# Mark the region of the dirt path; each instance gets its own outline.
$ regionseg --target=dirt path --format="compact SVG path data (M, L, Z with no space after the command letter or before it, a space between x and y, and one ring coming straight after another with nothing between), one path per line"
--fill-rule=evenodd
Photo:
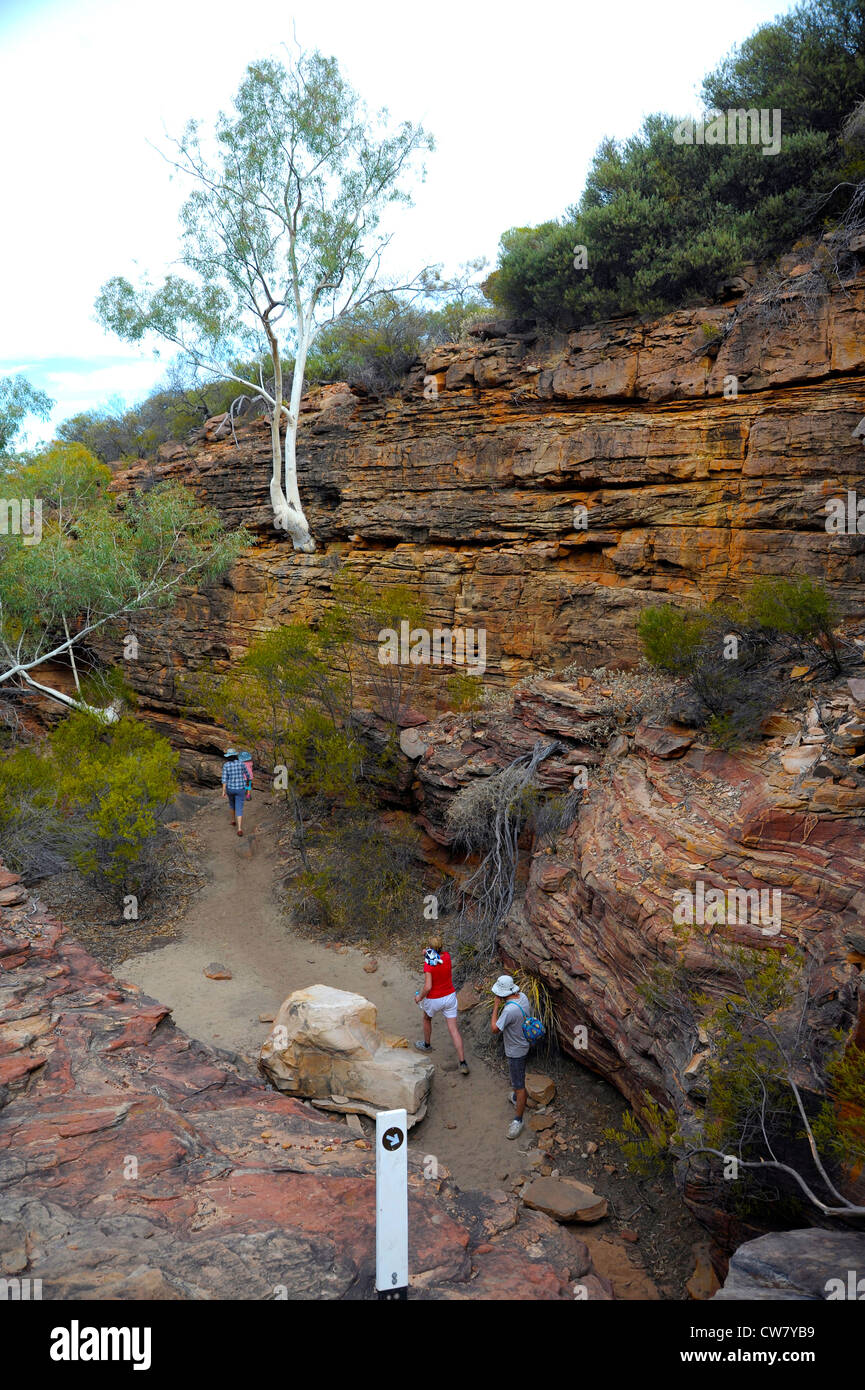
M273 1015L291 991L320 983L362 994L376 1004L381 1030L408 1038L410 1045L422 1035L421 1016L412 996L423 978L392 957L378 955L379 969L371 975L363 971L370 958L357 948L344 947L341 954L309 938L292 935L281 913L273 888L277 867L270 811L265 796L254 795L244 816L244 838L238 838L231 825L227 805L214 792L214 805L199 810L193 823L201 842L210 846L209 882L188 910L179 940L124 960L117 972L169 1006L178 1025L195 1037L256 1059L271 1025L259 1022L259 1014ZM480 1008L459 1018L472 1074L466 1079L458 1073L455 1053L441 1019L434 1022L432 1060L436 1069L427 1117L412 1132L412 1147L447 1167L462 1188L509 1186L526 1168L526 1153L536 1136L526 1129L516 1142L505 1137L513 1112L508 1102L509 1087L503 1062L496 1070L472 1053L472 1038L483 1022ZM203 972L212 961L222 963L232 974L231 980L211 980Z
M171 1007L176 1023L192 1036L256 1060L271 1026L258 1015L273 1016L291 991L320 983L362 994L376 1005L380 1029L413 1040L421 1036L421 1016L412 995L423 977L394 957L379 953L376 973L364 972L371 956L349 945L339 950L291 931L274 892L280 869L272 809L266 796L256 793L246 808L243 839L232 829L227 804L215 793L188 823L208 880L182 919L179 938L126 958L115 972ZM585 1232L600 1268L609 1274L621 1298L683 1297L701 1233L682 1204L671 1180L648 1184L629 1175L615 1149L602 1139L605 1126L619 1127L625 1107L621 1097L601 1079L565 1061L552 1068L557 1085L554 1131L538 1134L527 1125L516 1141L505 1136L512 1114L504 1058L480 1056L477 1044L488 1039L488 1016L482 1005L459 1016L471 1075L463 1078L442 1020L434 1021L431 1061L436 1065L427 1117L411 1131L410 1147L423 1158L434 1157L463 1189L514 1189L537 1162L589 1184L610 1202L609 1219ZM232 978L213 981L203 972L214 961L226 966ZM541 1157L538 1142L551 1148ZM640 1240L639 1252L627 1240Z

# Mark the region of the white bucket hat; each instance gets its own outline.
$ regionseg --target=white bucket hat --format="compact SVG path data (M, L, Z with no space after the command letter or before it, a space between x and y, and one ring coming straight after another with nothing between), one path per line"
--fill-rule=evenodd
M500 997L505 997L518 992L518 988L510 975L504 974L498 978L491 988L493 993Z

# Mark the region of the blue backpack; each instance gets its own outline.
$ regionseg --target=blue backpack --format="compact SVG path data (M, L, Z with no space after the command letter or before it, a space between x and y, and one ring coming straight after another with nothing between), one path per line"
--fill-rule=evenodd
M539 1019L526 1013L515 999L514 1001L523 1015L524 1019L522 1031L525 1039L531 1045L540 1041L545 1035L545 1027Z

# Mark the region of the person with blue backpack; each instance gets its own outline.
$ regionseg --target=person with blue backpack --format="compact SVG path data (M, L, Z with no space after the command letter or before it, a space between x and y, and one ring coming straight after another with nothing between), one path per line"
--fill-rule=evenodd
M510 975L501 975L492 986L492 993L497 996L491 1018L491 1033L502 1033L512 1088L510 1100L515 1107L516 1114L507 1131L508 1139L517 1139L524 1126L523 1116L527 1100L526 1081L526 1060L530 1046L544 1035L544 1029L539 1020L531 1016L529 1000L519 989ZM504 1005L499 1014L502 1000Z
M222 796L229 799L232 815L232 824L236 824L238 836L242 836L242 818L245 801L251 793L252 780L247 759L249 755L239 754L234 748L226 750L222 771Z

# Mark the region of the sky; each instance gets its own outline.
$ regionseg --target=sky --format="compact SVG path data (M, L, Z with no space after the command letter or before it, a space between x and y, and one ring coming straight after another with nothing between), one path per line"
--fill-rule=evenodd
M125 344L96 323L93 306L103 281L114 275L161 277L171 268L179 247L177 215L184 191L165 160L169 140L193 117L207 125L229 105L249 61L284 54L294 27L302 46L331 54L371 108L388 107L394 119L419 121L437 140L412 208L398 210L388 271L408 277L425 264L442 263L446 272L479 255L494 266L499 236L507 228L556 218L579 197L595 149L604 137L627 138L652 111L696 114L701 77L760 24L793 7L784 0L725 0L722 5L687 4L679 0L548 1L535 7L513 0L465 0L457 6L408 5L405 0L257 0L247 5L225 0L0 0L0 123L4 196L0 225L0 376L21 371L57 402L50 423L29 430L29 443L48 437L60 419L115 398L136 402L162 377L170 357Z

